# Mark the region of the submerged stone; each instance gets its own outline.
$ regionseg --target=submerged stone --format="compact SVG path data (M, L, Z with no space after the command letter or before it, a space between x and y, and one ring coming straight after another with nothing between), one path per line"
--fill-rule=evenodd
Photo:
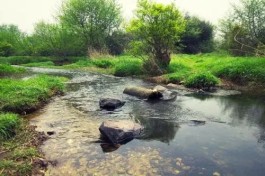
M101 133L103 138L110 142L111 144L116 145L120 144L124 144L132 140L136 137L139 137L141 134L143 130L143 127L140 125L131 121L125 120L121 120L119 121L107 121L103 122L99 128L100 133Z
M101 109L105 109L111 111L112 111L123 106L125 103L125 101L122 101L117 99L107 98L103 98L105 99L100 99L99 104L99 105Z

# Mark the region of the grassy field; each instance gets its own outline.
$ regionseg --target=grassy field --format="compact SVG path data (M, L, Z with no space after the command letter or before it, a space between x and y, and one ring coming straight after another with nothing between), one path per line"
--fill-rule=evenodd
M188 87L201 88L214 86L222 83L223 80L227 80L239 85L246 86L252 83L265 86L265 58L251 57L233 57L228 55L215 53L209 54L187 55L182 54L172 55L172 59L166 74L161 77L164 83L174 83L183 84ZM120 56L114 57L109 56L90 59L85 57L69 58L66 63L71 63L60 66L54 66L54 62L51 57L49 61L42 61L45 59L41 57L40 58L30 59L34 62L29 62L24 66L45 67L73 69L78 69L115 75L116 76L129 76L148 77L148 75L144 75L143 68L142 69L143 62L141 59L128 55L124 55ZM8 60L14 60L14 59L5 59ZM19 61L15 61L19 64Z

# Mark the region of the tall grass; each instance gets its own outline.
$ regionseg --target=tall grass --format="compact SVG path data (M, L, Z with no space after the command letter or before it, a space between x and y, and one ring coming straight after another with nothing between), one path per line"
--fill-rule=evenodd
M0 138L1 140L5 140L15 135L16 131L16 129L20 124L20 120L17 115L9 113L3 114L2 112L0 115Z
M199 74L204 73L204 79L210 79L207 81L211 82L212 78L216 77L221 78L245 85L246 85L250 82L255 82L261 84L265 84L265 58L249 57L232 57L227 55L211 54L189 55L185 55L179 54L181 55L174 55L171 61L169 68L169 74L163 76L170 82L187 82L186 85L190 85L192 79L191 77L195 78L195 76Z
M20 113L29 112L34 110L43 102L47 101L49 97L55 94L63 91L64 87L63 81L66 79L62 78L54 77L42 75L37 77L27 80L23 80L1 79L0 82L0 111L5 111L16 112Z
M0 64L0 76L4 76L14 74L25 72L25 69L23 68L18 68L11 66L7 64Z

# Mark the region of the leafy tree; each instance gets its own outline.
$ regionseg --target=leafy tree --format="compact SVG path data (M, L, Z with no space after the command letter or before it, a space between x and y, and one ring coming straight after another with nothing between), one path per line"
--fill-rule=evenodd
M10 43L4 42L0 42L0 56L2 56L6 57L12 55L14 53L14 49L12 45Z
M223 20L221 28L222 33L225 40L224 46L231 51L232 54L241 55L265 55L265 0L240 0L240 4L234 5L231 15L226 19Z
M0 35L1 51L2 55L8 56L11 55L20 55L23 49L23 45L22 41L25 34L20 31L17 26L13 25L1 25L0 28Z
M85 55L82 52L84 45L77 34L73 33L69 28L62 26L58 24L50 24L42 22L40 22L36 24L33 35L32 35L30 40L33 45L33 52L35 55L52 56L68 56Z
M200 19L196 17L192 17L187 15L185 18L187 22L186 29L182 36L180 41L180 45L182 45L182 49L181 51L185 53L191 54L210 52L213 50L213 26L208 22L201 20Z
M87 47L92 49L101 50L105 47L106 42L106 38L116 29L120 26L121 19L120 14L120 8L117 4L115 0L68 0L63 4L59 18L62 25L70 29L76 33L80 35L80 37L84 42Z
M123 53L129 42L131 37L130 36L130 35L120 30L116 30L118 31L115 31L110 35L107 37L106 42L107 47L110 54L115 55L119 55Z
M149 54L149 57L146 63L145 68L152 66L158 66L150 71L155 71L160 68L160 73L163 73L166 69L170 62L170 54L174 46L175 42L180 40L180 35L184 32L185 28L185 20L182 16L178 10L173 4L169 5L165 5L146 0L138 0L138 7L136 13L136 18L132 20L128 28L128 32L132 33L134 36L134 42L145 54Z

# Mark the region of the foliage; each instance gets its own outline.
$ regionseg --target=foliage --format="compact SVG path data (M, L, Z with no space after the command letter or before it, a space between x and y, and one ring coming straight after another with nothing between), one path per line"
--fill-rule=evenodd
M265 19L265 1L261 0L240 0L240 3L233 6L232 14L225 19L224 19L221 25L221 30L223 34L224 40L224 47L230 50L232 54L237 55L251 55L264 56L265 54L265 24L264 17Z
M200 73L196 73L188 77L185 83L185 86L189 87L198 88L209 88L215 86L217 83L218 85L218 80L215 76L208 72L204 72Z
M208 22L202 20L194 16L190 16L186 15L185 18L187 22L185 31L181 37L181 41L177 44L182 46L182 53L194 54L198 53L202 53L209 52L213 51L213 25L212 25Z
M25 34L20 31L17 26L13 25L0 25L0 56L4 56L17 55L21 54L21 53L23 49L23 40L25 36Z
M17 115L9 113L3 114L1 112L0 117L0 140L5 140L15 135L16 133L16 128L19 126L20 122L20 121Z
M12 45L10 43L4 42L0 42L0 56L2 56L6 57L12 55L14 53L14 49Z
M63 57L70 56L74 56L85 55L84 49L86 48L79 35L68 28L58 24L50 24L42 22L40 22L36 24L33 35L31 37L31 44L35 44L31 47L33 48L32 54L34 55L47 56L59 56Z
M64 87L63 82L65 79L53 77L43 75L41 76L35 77L28 80L23 80L1 79L0 82L0 111L9 111L21 113L28 112L35 110L39 105L47 100L51 96L55 94L63 91Z
M119 55L123 53L128 44L130 40L130 35L122 31L114 31L113 33L106 38L106 43L109 53L113 55Z
M112 0L67 0L63 5L59 16L61 24L65 26L80 35L79 39L82 39L86 47L92 49L101 50L105 47L106 39L113 31L119 27L121 21L120 14L120 9L116 2Z
M146 0L138 0L138 7L136 13L136 18L132 20L130 24L127 29L134 37L138 47L140 41L144 47L140 48L145 52L144 53L149 55L149 59L152 59L157 63L153 65L157 65L163 69L164 69L169 65L170 61L170 53L174 46L174 43L180 39L180 35L184 32L185 28L185 20L177 9L173 4L169 5L165 5L156 3Z

